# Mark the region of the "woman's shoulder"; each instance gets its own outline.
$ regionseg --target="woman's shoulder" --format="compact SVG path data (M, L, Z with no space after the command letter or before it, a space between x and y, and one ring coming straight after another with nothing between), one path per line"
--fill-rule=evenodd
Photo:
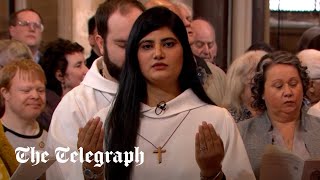
M239 130L241 135L243 136L243 135L248 133L263 132L270 126L270 122L269 124L266 116L263 112L262 114L252 118L242 121L238 123L237 122L238 128Z
M319 116L315 116L310 114L306 114L305 116L305 120L306 120L308 121L303 122L307 124L307 126L313 129L316 128L316 129L320 129L320 118Z

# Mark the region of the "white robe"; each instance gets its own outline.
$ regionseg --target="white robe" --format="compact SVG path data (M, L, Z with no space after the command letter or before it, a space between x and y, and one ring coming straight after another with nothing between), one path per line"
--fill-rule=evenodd
M78 131L80 127L84 127L87 122L91 118L101 109L109 105L112 101L118 88L118 84L106 79L99 73L99 69L102 67L103 57L96 59L81 84L73 89L64 96L54 112L48 134L47 142L48 152L54 155L54 150L58 147L69 147L71 152L77 150ZM65 163L56 163L47 171L47 179L50 180L70 179L71 180L75 179L79 180L83 178L82 172L75 174L72 169L76 169L81 168L81 164ZM75 178L74 175L78 175Z
M158 164L157 154L153 153L155 147L139 136L137 142L138 149L144 152L144 163L138 167L134 163L133 180L140 180L148 179L157 180L165 180L172 179L177 180L196 179L200 179L200 170L195 159L195 136L199 126L204 121L212 123L216 131L220 136L224 144L225 154L222 164L222 169L228 179L245 180L255 179L245 148L237 127L231 116L226 109L204 103L189 89L174 99L166 103L166 110L160 115L155 115L155 108L142 104L141 109L142 116L139 134L146 138L156 146L163 146L174 130L190 110L190 112L164 147L166 152L162 154L162 163ZM97 116L104 120L108 112L108 107L98 112Z

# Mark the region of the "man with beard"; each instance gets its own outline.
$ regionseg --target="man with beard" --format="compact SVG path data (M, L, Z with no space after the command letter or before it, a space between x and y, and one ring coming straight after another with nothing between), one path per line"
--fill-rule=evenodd
M53 115L49 132L47 144L49 153L53 155L56 147L69 147L71 152L77 151L77 137L79 128L84 127L89 120L101 109L109 105L112 101L116 93L118 86L117 81L123 64L125 59L125 50L126 44L132 25L144 9L143 5L138 1L126 0L120 0L116 1L107 1L101 4L98 8L95 16L97 25L98 34L96 41L103 56L95 60L90 69L87 73L82 83L65 95L56 109ZM66 163L55 163L47 172L47 179L83 179L81 162L73 163L69 161ZM97 127L102 128L102 123L96 119L93 121L97 124ZM99 173L92 170L91 175L99 176Z

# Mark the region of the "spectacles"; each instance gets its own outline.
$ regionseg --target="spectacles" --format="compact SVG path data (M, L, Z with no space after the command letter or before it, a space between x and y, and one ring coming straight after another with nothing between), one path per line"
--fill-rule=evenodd
M30 27L35 30L37 29L41 31L39 32L43 32L44 28L43 24L35 22L23 21L19 21L18 20L17 25L24 27Z

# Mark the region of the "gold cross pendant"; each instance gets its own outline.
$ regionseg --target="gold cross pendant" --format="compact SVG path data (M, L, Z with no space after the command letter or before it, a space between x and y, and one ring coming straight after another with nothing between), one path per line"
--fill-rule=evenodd
M158 159L159 165L162 161L162 153L165 153L167 151L165 149L161 149L163 148L159 146L156 150L153 151L153 153L157 153L158 155Z

